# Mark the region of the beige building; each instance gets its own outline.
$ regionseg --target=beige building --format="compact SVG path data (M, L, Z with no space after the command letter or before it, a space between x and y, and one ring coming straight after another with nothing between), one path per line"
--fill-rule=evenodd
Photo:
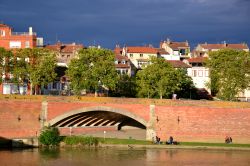
M137 69L140 69L149 64L151 56L152 57L158 57L158 53L157 49L156 49L152 47L124 47L122 50L122 56L126 56L133 64Z
M228 44L225 42L222 44L210 44L206 43L202 44L198 44L196 48L194 49L193 53L193 57L207 57L209 56L209 52L212 51L218 51L218 50L227 48L239 50L243 50L248 52L249 50L249 46L248 48L247 44L243 43L237 44Z
M210 82L209 71L209 69L204 67L204 60L209 57L209 52L212 51L219 51L217 50L228 48L233 49L246 51L248 52L249 51L249 47L245 43L237 44L228 44L224 42L223 44L210 44L206 43L202 44L198 44L196 48L194 49L193 54L193 58L189 59L188 61L191 66L192 64L192 68L188 69L188 75L193 79L194 85L198 88L203 88L210 92L210 89L207 88L207 83ZM248 89L247 88L246 90L238 95L238 98L243 101L247 101L250 100L250 90Z
M117 73L121 75L127 74L129 77L130 75L130 77L135 75L135 70L136 70L133 64L131 63L130 59L126 56L122 56L122 48L118 47L117 46L114 50L115 56L115 65Z
M176 42L172 41L169 39L165 40L167 41L160 42L160 48L164 49L165 51L169 53L169 55L164 59L171 60L182 60L187 59L191 57L190 51L190 47L188 41L182 42Z
M57 56L57 65L60 66L67 67L71 59L75 58L77 55L79 50L85 47L81 44L72 43L70 44L64 44L59 42L53 45L47 45L44 47L55 52Z

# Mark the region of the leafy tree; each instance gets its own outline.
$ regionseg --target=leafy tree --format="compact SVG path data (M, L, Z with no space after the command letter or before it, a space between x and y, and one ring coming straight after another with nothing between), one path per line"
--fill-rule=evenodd
M106 49L90 48L88 49L84 49L80 50L78 54L78 58L76 59L71 60L68 69L66 73L69 77L71 81L71 87L78 96L81 92L81 91L85 89L90 91L93 90L97 91L100 87L101 86L111 90L115 88L118 78L115 68L114 59L115 56L113 52Z
M136 86L135 77L130 77L126 74L122 75L119 75L119 79L116 87L115 90L114 89L111 93L111 96L117 96L122 97L120 96L127 97L135 97L136 95Z
M46 85L54 80L56 77L55 69L56 65L56 58L54 53L46 49L41 48L37 48L29 49L31 48L27 48L25 49L21 49L17 50L16 55L17 59L15 63L13 73L15 80L18 84L22 84L25 82L30 82L31 84L31 92L33 92L33 88L35 87L35 94L37 94L37 87L41 87Z
M2 75L3 73L7 74L5 73L10 73L13 69L13 53L10 51L0 47L0 82L1 84L3 80L2 79Z
M137 94L139 97L158 98L162 99L164 97L168 97L172 94L180 90L183 77L183 73L180 71L173 68L170 63L166 62L164 59L158 58L152 58L151 60L151 64L149 65L145 68L137 73L136 78L137 78L136 82L137 86Z
M58 145L62 139L60 136L60 134L58 128L52 127L45 127L39 137L39 142L44 145Z
M237 95L242 91L250 87L250 56L249 52L242 51L230 49L223 49L218 51L209 53L209 58L206 63L206 65L210 70L210 76L211 82L209 86L214 94L215 93L217 97L222 99L225 100L234 100Z
M193 91L194 91L195 87L193 84L192 78L187 75L187 71L183 69L177 69L176 72L177 72L177 76L179 81L179 88L176 92L177 96L179 96L181 98L194 98L196 97Z

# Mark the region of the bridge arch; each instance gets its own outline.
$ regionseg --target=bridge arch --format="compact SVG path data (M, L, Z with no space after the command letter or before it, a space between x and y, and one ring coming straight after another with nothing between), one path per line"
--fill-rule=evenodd
M66 120L67 122L67 118L71 117L71 119L77 119L77 118L79 119L74 121L78 121L78 125L82 119L83 122L84 120L84 115L85 117L85 121L86 121L85 125L88 125L92 123L89 121L98 121L98 118L94 119L93 118L88 121L87 114L93 114L98 115L95 113L100 112L105 113L104 117L107 114L112 114L113 117L115 115L121 117L126 117L135 121L139 125L143 126L145 130L147 127L147 123L144 119L139 116L132 113L124 109L110 107L100 106L96 106L94 107L87 107L70 111L70 112L65 113L47 122L50 124L48 125L60 127L60 123L62 125L64 121L64 125ZM123 125L122 124L124 121L118 125L118 129L119 129L119 125ZM99 122L95 122L96 125ZM70 125L74 124L75 123L71 123ZM100 119L99 117L99 121L101 121Z

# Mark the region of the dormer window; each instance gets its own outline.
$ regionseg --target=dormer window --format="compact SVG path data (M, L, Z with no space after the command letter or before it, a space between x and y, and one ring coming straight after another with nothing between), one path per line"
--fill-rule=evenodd
M5 31L4 30L0 30L0 36L5 36Z
M126 61L124 60L122 60L122 64L126 64Z

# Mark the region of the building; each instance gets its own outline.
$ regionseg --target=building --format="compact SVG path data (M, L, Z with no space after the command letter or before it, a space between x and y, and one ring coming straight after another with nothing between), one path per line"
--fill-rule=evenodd
M191 56L196 57L207 57L209 56L209 52L212 51L218 51L218 50L227 48L232 49L247 51L248 53L249 49L250 48L246 45L248 44L243 43L237 44L229 44L225 42L222 44L210 44L206 43L202 44L198 44L196 48L193 51L193 55Z
M131 62L127 56L122 56L122 49L118 47L117 46L114 50L115 56L115 66L117 73L121 75L126 74L131 77L135 75L135 70L136 70L134 66Z
M9 26L5 24L0 24L0 47L2 47L7 50L10 50L22 48L35 48L37 45L37 36L35 32L34 33L32 27L29 27L28 32L14 32L12 27ZM3 94L14 94L18 93L22 94L26 94L28 90L28 85L24 85L20 87L17 87L17 85L13 83L12 83L8 80L11 78L11 74L5 71L2 71L5 73L2 73L3 82L0 86L0 93ZM43 38L40 38L40 42L42 39ZM3 60L6 61L6 60L7 59Z
M0 24L0 47L2 47L6 49L23 48L32 48L36 47L37 40L37 36L35 32L33 32L32 27L29 27L29 31L27 32L13 32L13 28L5 24Z
M67 70L68 65L72 59L77 57L78 53L79 50L84 48L85 47L81 44L72 43L68 44L64 44L59 42L57 43L52 45L48 45L44 46L46 48L54 52L56 52L55 53L57 57L57 66L56 70L57 76L57 80L52 83L48 84L48 86L43 90L43 94L50 94L57 95L65 93L69 90L69 82L70 82L69 78L65 75L65 71Z
M137 69L142 69L142 67L147 66L149 64L151 56L152 57L158 57L159 55L157 49L156 49L152 47L124 47L122 50L122 56L126 56L133 64Z
M210 44L206 43L202 44L198 44L196 48L193 50L192 57L194 57L188 60L188 61L192 68L188 69L188 74L191 78L192 77L194 84L197 88L201 88L206 89L210 94L211 92L211 90L207 87L207 83L211 82L210 81L209 74L209 69L204 67L204 63L205 59L209 57L209 52L217 51L221 49L227 49L225 48L240 50L246 51L248 52L249 51L249 47L245 43L235 44L229 44L225 42L221 44ZM243 100L247 100L250 99L250 91L248 90L246 90L238 95L239 99Z
M165 51L169 54L165 56L165 59L170 60L182 60L187 59L191 57L190 51L190 47L188 41L182 42L176 42L172 41L169 39L165 40L161 42L160 43L160 48L165 50Z
M176 69L180 69L189 70L187 69L191 68L191 66L187 64L182 61L178 60L167 60L167 62L168 62Z
M58 43L52 45L48 45L44 46L46 48L56 53L57 57L57 65L60 66L67 67L67 66L71 60L72 59L76 57L77 57L78 51L85 47L81 44L72 43L70 44L64 44L60 42L56 42Z

